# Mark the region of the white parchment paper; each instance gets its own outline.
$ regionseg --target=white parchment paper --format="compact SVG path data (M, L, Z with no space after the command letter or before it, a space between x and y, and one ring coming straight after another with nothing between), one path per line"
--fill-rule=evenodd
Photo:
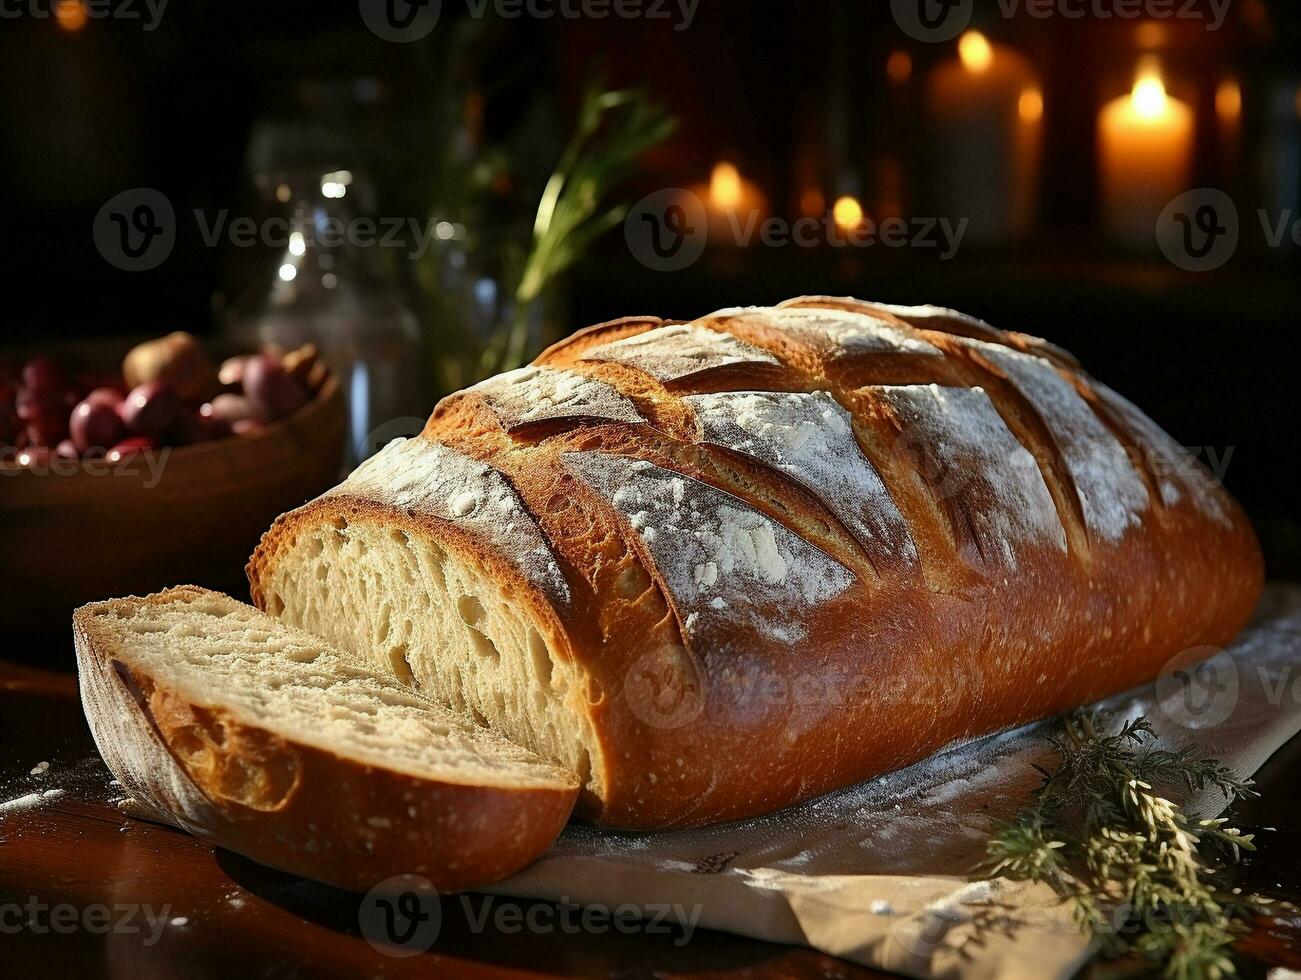
M572 823L545 857L492 891L579 904L667 908L669 917L770 941L806 945L862 964L918 977L1011 978L1069 977L1087 957L1088 945L1047 889L1003 880L987 882L972 875L996 820L1010 818L1025 804L1040 778L1031 765L1054 760L1044 741L1051 722L1041 722L949 750L927 761L763 818L677 833L629 834ZM1159 747L1195 746L1249 776L1301 728L1301 587L1269 588L1253 625L1225 651L1195 650L1173 660L1155 684L1103 701L1121 720L1145 714L1159 731ZM1192 801L1169 789L1168 794L1206 817L1220 813L1224 801L1212 792Z

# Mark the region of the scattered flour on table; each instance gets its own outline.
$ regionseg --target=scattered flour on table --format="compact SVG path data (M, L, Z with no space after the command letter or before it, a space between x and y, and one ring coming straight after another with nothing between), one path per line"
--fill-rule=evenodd
M0 814L4 814L33 809L57 799L66 794L63 789L56 788L38 792L34 792L0 803Z

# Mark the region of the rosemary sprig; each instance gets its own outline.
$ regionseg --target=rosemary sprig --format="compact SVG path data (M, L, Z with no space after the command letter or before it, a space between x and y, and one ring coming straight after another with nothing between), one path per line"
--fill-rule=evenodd
M498 344L490 344L480 369L489 374L515 367L525 361L529 307L557 277L570 268L600 236L624 220L628 205L608 203L609 192L628 176L643 153L668 137L676 127L676 118L650 99L643 88L607 90L599 79L585 85L575 131L543 191L536 211L530 247L514 292L515 308L512 325Z
M449 139L434 181L439 196L432 216L440 221L457 215L470 230L467 238L450 247L476 252L476 274L496 279L509 302L502 303L501 319L485 325L471 322L459 293L444 288L442 251L434 249L416 271L429 303L428 316L434 335L436 384L444 394L524 363L544 344L558 338L546 336L544 306L556 292L557 280L592 248L594 241L624 220L628 205L618 202L619 185L634 172L641 154L668 137L676 126L676 118L648 96L644 88L608 89L599 75L586 82L573 131L543 187L530 228L517 227L510 214L488 214L498 185L536 162L521 156L536 147L536 139L520 139L524 149L513 151L500 147L488 150L461 139ZM454 133L470 93L449 77L444 86L460 98L448 98L443 130Z
M1230 802L1255 794L1250 781L1238 779L1227 766L1189 750L1171 751L1151 748L1156 732L1144 718L1130 720L1111 732L1103 712L1080 713L1066 717L1061 733L1049 738L1060 760L1054 769L1035 766L1043 777L1032 804L987 843L987 874L1044 883L1071 906L1078 925L1096 940L1104 956L1138 955L1173 980L1212 980L1237 974L1229 949L1244 930L1243 918L1265 899L1225 895L1213 882L1225 860L1237 860L1242 850L1254 850L1253 838L1228 825L1226 819L1195 820L1153 787L1181 783L1192 792L1214 787Z

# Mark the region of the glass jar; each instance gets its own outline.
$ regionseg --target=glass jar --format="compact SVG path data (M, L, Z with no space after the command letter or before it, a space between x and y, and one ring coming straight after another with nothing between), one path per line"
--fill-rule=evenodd
M284 233L270 284L257 283L227 312L227 332L241 350L273 345L288 349L314 342L343 387L349 410L349 465L364 459L393 437L418 431L431 408L426 354L419 324L399 290L394 263L406 260L406 249L384 247L382 227L360 217L352 202L372 200L369 184L359 171L343 169L324 170L320 166L256 174L256 182L263 191L272 215L260 225L270 237Z

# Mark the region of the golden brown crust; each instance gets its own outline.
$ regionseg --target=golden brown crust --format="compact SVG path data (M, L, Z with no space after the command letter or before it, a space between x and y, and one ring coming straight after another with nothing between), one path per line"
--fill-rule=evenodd
M364 764L319 748L286 740L223 709L201 706L160 685L115 645L95 616L123 602L164 603L192 587L181 587L152 596L84 606L73 616L84 709L102 756L146 814L275 868L354 891L367 891L393 875L412 874L428 878L439 890L459 890L496 881L522 868L549 847L570 816L578 790L546 787L506 788L455 784Z
M1067 353L1028 335L1006 333L948 310L884 307L849 299L804 296L777 309L862 314L889 328L888 343L840 344L775 323L767 310L729 310L694 322L772 355L781 363L730 364L667 380L633 364L585 359L593 349L661 327L647 318L600 324L548 349L536 363L603 380L631 399L646 422L556 421L509 430L473 393L454 394L437 406L421 438L443 443L504 473L551 546L574 594L562 612L528 589L534 606L547 605L568 655L586 672L592 697L591 719L604 753L604 793L579 805L600 823L635 828L681 827L763 813L920 759L947 745L1051 714L1152 679L1171 656L1191 646L1226 644L1245 622L1261 589L1262 562L1253 531L1236 502L1198 472L1196 493L1166 488L1144 455L1153 447ZM853 573L852 586L797 611L807 639L792 644L745 628L684 641L685 619L673 585L627 516L565 459L584 450L644 460L730 494ZM828 393L852 415L853 437L885 484L914 541L917 554L885 556L856 538L817 491L751 457L700 441L698 420L682 396L747 389ZM1044 519L1056 530L1041 543L1000 543L986 522L1000 484L945 465L941 442L909 421L890 385L963 392L974 389L1032 471ZM256 603L287 535L358 500L329 496L277 523L253 557L248 570ZM1133 459L1133 472L1114 460L1094 471L1067 422L1080 423L1079 407L1060 387L1078 393L1099 444L1111 436ZM1115 515L1101 510L1095 489L1113 482L1129 488ZM374 520L405 519L382 501L372 500ZM437 539L455 536L445 521L424 525Z

